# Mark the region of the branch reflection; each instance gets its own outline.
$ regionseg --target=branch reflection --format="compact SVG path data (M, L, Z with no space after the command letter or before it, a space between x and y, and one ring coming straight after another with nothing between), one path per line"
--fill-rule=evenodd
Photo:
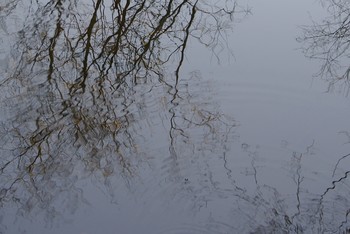
M276 153L268 150L269 155L262 152L263 148L245 143L241 143L241 154L229 157L231 164L225 160L227 172L226 179L221 177L220 183L214 190L221 195L218 199L209 199L202 209L210 210L210 216L205 220L195 224L190 223L181 225L172 229L165 229L162 233L254 233L258 234L263 233L346 233L350 232L349 217L350 202L348 197L350 184L348 178L349 172L346 164L342 165L336 164L334 169L338 173L323 173L320 169L320 161L314 168L308 164L315 165L315 159L319 160L319 155L315 153L318 147L317 142L313 141L302 151L294 150L288 147L288 141L283 141L284 146L275 158L271 158L271 154ZM273 161L288 158L282 165ZM349 160L346 155L339 160ZM215 172L217 177L220 172ZM210 195L210 190L205 192ZM221 216L224 212L227 216ZM194 191L196 187L192 185ZM198 201L202 197L197 197Z
M83 192L76 184L83 178L95 177L114 193L111 180L123 178L126 184L140 172L140 168L147 160L147 143L155 126L164 125L168 132L170 158L175 162L178 157L178 151L185 148L199 151L210 150L223 143L235 124L233 120L226 119L215 105L194 100L190 85L198 85L202 81L180 81L180 70L184 61L186 47L191 37L211 48L214 54L220 53L225 32L230 29L232 20L238 15L247 13L234 2L227 0L223 6L216 6L207 1L145 0L108 1L94 0L88 3L76 0L32 1L12 0L0 5L1 35L3 39L1 43L2 74L0 87L1 91L1 159L0 202L2 206L17 204L19 214L28 214L39 211L44 212L47 219L57 218L67 209L73 212L85 201Z
M297 39L304 44L303 52L308 57L314 59L318 59L322 61L322 65L318 75L319 75L326 79L329 83L329 89L332 89L337 84L348 93L350 68L348 60L350 53L349 47L350 45L349 39L350 35L350 3L346 0L326 0L321 2L327 10L330 15L319 22L313 22L313 26L307 26L303 27L303 35Z
M265 184L257 183L256 190L251 194L245 193L248 206L254 204L254 212L246 211L256 227L253 233L348 233L349 229L349 222L348 222L350 202L348 198L349 186L349 182L347 179L349 171L345 170L326 179L326 183L321 182L317 187L312 186L324 177L315 172L310 172L306 162L308 157L312 157L315 146L315 140L303 152L293 151L291 158L290 163L286 168L289 172L292 182L284 180L283 183L288 185L294 190L294 194L283 194L283 191L277 187ZM260 174L264 174L263 169L259 170L254 170ZM338 165L336 163L335 170L337 169ZM345 159L342 156L340 160ZM260 222L262 223L256 226Z

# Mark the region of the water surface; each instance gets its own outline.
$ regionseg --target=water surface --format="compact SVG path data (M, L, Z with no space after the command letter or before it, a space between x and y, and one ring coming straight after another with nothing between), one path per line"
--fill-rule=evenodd
M208 1L40 1L7 0L0 3L0 27L1 151L0 232L5 233L220 233L345 233L350 227L348 219L350 211L348 174L350 165L348 121L350 114L344 83L337 87L329 72L327 80L315 75L323 64L322 60L310 60L301 48L308 48L306 28L328 17L331 13L328 3L322 4L317 1L252 1L238 3L227 1L214 4Z

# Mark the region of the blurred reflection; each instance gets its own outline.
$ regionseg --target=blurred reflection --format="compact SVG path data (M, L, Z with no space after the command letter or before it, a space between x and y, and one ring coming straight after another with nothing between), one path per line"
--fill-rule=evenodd
M106 186L112 196L116 196L112 181L122 178L128 187L130 180L140 174L140 167L148 164L149 152L147 146L153 136L151 132L163 125L169 134L160 136L158 144L168 144L169 160L167 172L172 179L183 180L177 169L179 158L190 152L213 152L217 148L221 148L235 124L233 120L225 118L217 107L207 99L206 90L192 93L192 86L203 86L196 72L190 80L181 80L179 75L184 59L184 53L190 38L195 39L212 50L214 54L219 54L223 47L222 41L236 14L245 12L239 9L235 2L227 1L220 7L205 1L145 0L108 1L94 0L90 2L75 0L34 1L8 0L0 4L1 48L0 52L1 66L1 124L0 128L1 144L1 159L0 204L18 207L17 214L22 215L37 212L45 212L45 217L49 220L56 218L65 211L74 212L84 200L83 190L75 185L83 178L95 178Z
M350 53L349 47L350 43L349 39L350 35L350 2L347 0L323 0L322 3L329 13L330 14L319 22L313 22L313 26L307 26L303 27L303 36L299 37L298 40L304 43L303 51L306 56L314 59L318 59L322 61L322 65L319 74L329 82L329 88L334 88L334 84L338 84L348 92L350 73L350 66L348 60Z
M320 165L315 166L316 172L307 164L311 161L315 164L319 156L314 153L317 148L315 140L301 152L285 147L279 153L278 158L288 158L283 165L277 164L278 168L274 168L274 159L262 154L260 147L245 143L241 144L241 155L229 157L235 162L227 167L227 178L231 183L225 185L225 178L221 180L215 191L223 193L218 198L208 201L204 209L210 210L210 215L205 221L201 220L199 224L188 223L172 229L166 229L162 233L254 233L258 234L263 233L349 233L350 229L349 220L350 208L350 201L348 197L350 185L348 178L349 172L345 164L341 169L339 163L335 164L335 174L325 175L320 170ZM339 158L340 161L350 159L348 155ZM233 164L243 164L241 168ZM225 212L225 217L221 216Z
M334 175L328 178L323 178L318 172L308 171L305 161L314 156L315 140L307 147L304 152L292 151L291 159L289 164L286 168L288 171L290 180L283 180L282 184L288 184L293 191L294 189L294 194L283 194L284 191L278 187L267 185L274 183L270 181L266 184L261 183L256 183L256 191L247 198L248 203L254 204L256 208L253 212L247 210L251 218L258 217L260 218L255 218L253 226L260 223L251 233L348 233L350 229L349 222L348 223L350 202L348 198L349 188L349 182L347 179L349 171L343 169L338 175ZM263 181L264 175L264 168L259 169L251 163L255 172L254 177L258 174ZM312 188L314 184L323 179L326 183L321 182L318 186L318 191ZM347 155L340 158L339 160L343 160ZM334 169L337 170L338 162ZM279 173L280 177L284 173Z

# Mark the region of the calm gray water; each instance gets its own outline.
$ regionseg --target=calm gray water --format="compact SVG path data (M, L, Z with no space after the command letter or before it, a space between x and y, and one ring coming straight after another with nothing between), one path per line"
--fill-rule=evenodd
M347 17L350 13L350 4L345 0L333 1L300 0L288 1L243 1L236 4L232 1L142 1L62 0L48 1L0 0L0 153L0 233L134 234L315 233L348 233L350 228L350 183L348 177L350 165L349 99L344 74L347 68ZM343 40L336 44L330 31ZM341 12L340 19L331 14L335 12ZM316 32L323 32L329 36L321 37ZM312 26L319 23L324 31ZM333 30L339 24L343 26L339 31ZM327 55L322 48L330 48Z

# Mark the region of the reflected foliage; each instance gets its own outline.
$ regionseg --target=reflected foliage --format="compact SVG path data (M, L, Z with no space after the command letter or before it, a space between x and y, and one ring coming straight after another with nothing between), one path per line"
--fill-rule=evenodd
M219 108L206 99L205 92L193 93L190 87L203 85L195 72L190 79L180 78L180 70L185 58L185 50L190 40L198 41L218 55L225 46L225 33L230 30L234 19L247 13L233 1L225 1L219 6L208 1L146 0L107 1L99 0L88 1L70 0L38 1L7 0L0 4L1 48L0 52L1 96L1 160L0 205L16 204L20 215L43 211L48 219L56 218L67 210L73 212L84 200L83 192L76 183L85 178L95 178L106 185L106 189L115 197L112 183L122 178L126 185L140 173L140 168L148 164L149 152L146 145L153 139L154 126L163 126L167 132L162 143L167 144L171 160L176 161L178 152L184 148L210 152L222 143L235 125L233 120L227 119L220 112Z
M334 84L339 84L348 91L350 74L350 67L349 62L350 52L349 48L350 44L349 40L350 36L350 2L346 0L325 0L321 2L330 14L320 22L314 22L312 26L307 26L303 27L303 35L297 39L304 44L303 50L306 56L314 59L318 59L322 61L322 65L319 74L327 80L330 84L329 88L334 88Z

